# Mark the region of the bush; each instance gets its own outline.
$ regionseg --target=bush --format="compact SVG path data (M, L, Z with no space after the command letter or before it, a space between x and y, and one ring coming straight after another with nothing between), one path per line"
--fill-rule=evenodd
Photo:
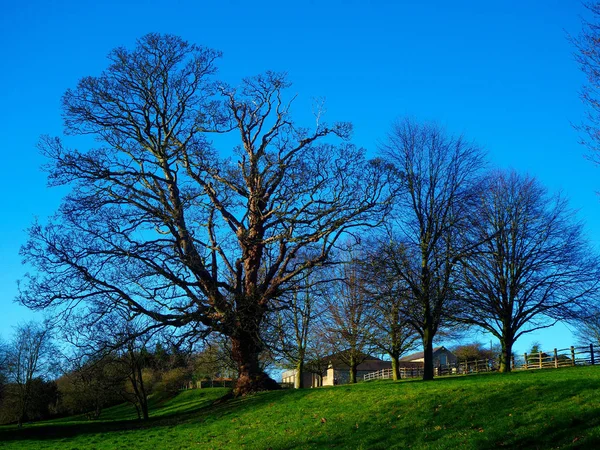
M167 371L162 374L161 380L156 386L156 391L163 393L167 395L175 395L186 383L190 378L189 374L187 370L183 368L176 368Z

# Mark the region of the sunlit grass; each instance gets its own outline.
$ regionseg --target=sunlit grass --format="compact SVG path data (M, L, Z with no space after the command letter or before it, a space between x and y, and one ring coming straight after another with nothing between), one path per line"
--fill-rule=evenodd
M154 401L149 423L136 420L135 410L128 405L120 405L105 411L98 422L83 422L74 418L26 426L22 431L12 427L0 427L1 448L111 449L116 448L149 449L206 448L293 449L348 448L377 449L400 448L473 449L496 448L595 448L600 446L600 366L524 372L506 375L490 374L440 379L433 382L409 381L398 382L380 381L349 386L264 393L241 399L217 400L227 394L227 389L207 389L181 392L175 399Z

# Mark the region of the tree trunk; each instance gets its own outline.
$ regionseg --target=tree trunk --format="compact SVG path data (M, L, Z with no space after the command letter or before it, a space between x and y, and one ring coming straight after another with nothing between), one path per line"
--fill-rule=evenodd
M136 401L134 404L135 407L138 420L141 420L142 417L140 407L138 402Z
M28 381L26 381L25 384L19 383L19 387L20 403L18 422L18 428L21 428L26 420L29 395L29 388Z
M425 329L423 336L424 360L424 368L423 379L424 381L433 380L434 376L433 355L433 334L430 329Z
M499 371L502 373L507 373L511 372L511 365L512 347L514 343L512 337L508 336L502 336L501 340L501 344L502 350L500 357L500 366Z
M303 378L304 368L303 369L304 364L303 361L299 361L297 364L296 368L296 372L294 382L294 388L296 389L300 389L304 388Z
M394 381L396 381L400 379L400 366L399 359L397 356L391 355L392 369L392 376Z
M149 419L148 398L143 379L143 375L141 366L138 366L139 387L140 399L139 397L142 414L144 420Z
M259 359L259 355L261 350L260 343L256 342L255 334L244 332L238 332L236 337L231 337L232 351L232 356L238 367L238 377L234 391L234 395L245 395L260 391L281 389L279 384L272 379L260 368Z
M143 420L148 420L149 418L149 412L147 398L144 398L141 403L141 407Z
M351 356L350 360L349 375L349 383L353 384L357 383L357 365L356 360L355 358Z

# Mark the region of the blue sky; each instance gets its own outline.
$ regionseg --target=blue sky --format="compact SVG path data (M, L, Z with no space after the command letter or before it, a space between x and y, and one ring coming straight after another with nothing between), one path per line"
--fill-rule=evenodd
M229 82L267 70L286 71L298 96L294 109L297 117L308 117L313 97L326 97L328 120L348 120L355 124L354 142L374 152L395 118L407 115L444 124L451 133L462 133L487 149L492 165L513 168L536 176L552 191L562 190L587 224L590 240L600 248L600 206L596 192L600 187L597 168L583 157L585 151L571 125L582 120L584 110L577 94L584 79L574 61L567 33L577 34L586 11L577 0L515 1L492 2L470 1L307 1L271 2L174 0L170 2L143 1L56 1L4 2L0 16L0 43L3 61L0 72L0 123L2 159L0 229L0 336L9 337L14 324L32 317L30 312L12 302L17 292L16 282L27 270L17 252L26 239L25 230L37 216L42 221L56 210L65 190L48 189L36 143L42 134L61 135L60 97L83 76L98 74L106 65L106 54L116 46L133 47L137 38L149 32L174 33L192 42L224 51L219 74ZM531 340L540 340L544 349L570 346L573 340L565 328L556 328L516 342L517 351L526 350Z

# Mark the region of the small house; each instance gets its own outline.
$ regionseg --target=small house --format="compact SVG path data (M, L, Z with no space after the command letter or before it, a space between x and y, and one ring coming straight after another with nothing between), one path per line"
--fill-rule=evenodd
M303 375L303 382L304 387L332 386L336 384L345 384L349 383L350 375L350 366L344 361L348 360L342 352L323 358L326 362L327 369L322 374L312 373L306 371ZM382 360L376 357L365 354L361 354L358 359L363 361L357 367L357 380L361 380L365 374L372 372L391 368L391 362ZM288 370L282 373L282 382L288 384L293 385L296 377L296 370Z
M450 350L443 346L433 348L433 367L449 366L453 366L457 363L458 359ZM419 363L424 364L424 352L423 351L415 353L402 357L400 360L401 363L406 362L415 363Z

